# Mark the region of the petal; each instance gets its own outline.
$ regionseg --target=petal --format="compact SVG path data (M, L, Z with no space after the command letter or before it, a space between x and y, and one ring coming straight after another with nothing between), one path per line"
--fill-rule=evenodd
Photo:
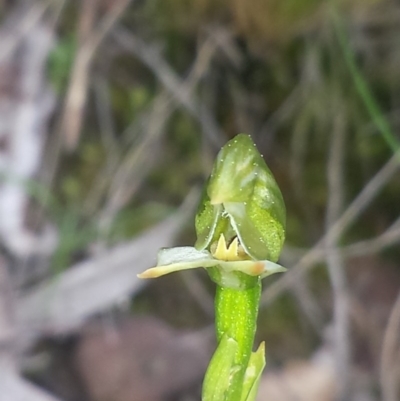
M262 274L261 272L261 277L262 279L273 274L278 273L283 273L287 271L288 270L284 267L274 262L270 261L263 261L264 263L264 270Z
M166 265L184 262L192 262L204 259L212 258L211 254L205 250L200 251L193 247L185 246L186 247L163 248L158 252L157 261L158 266L162 265Z
M175 248L169 248L161 249L158 254L158 262L156 267L149 269L137 276L140 278L156 278L173 272L197 268L201 267L206 268L216 266L220 266L224 270L228 272L239 271L252 276L260 276L263 278L275 273L286 272L285 268L273 262L265 260L261 261L248 260L238 261L226 261L214 259L207 250L199 251L192 247L177 247Z
M262 279L270 275L277 273L285 272L287 269L280 265L270 261L265 260L261 261L246 260L244 261L218 261L218 265L223 269L227 271L239 271L252 276L261 276Z
M175 248L171 248L161 249L158 254L158 262L156 267L149 269L137 276L140 278L156 278L173 272L201 267L209 267L217 265L219 262L214 259L208 251L199 251L192 247L177 247Z

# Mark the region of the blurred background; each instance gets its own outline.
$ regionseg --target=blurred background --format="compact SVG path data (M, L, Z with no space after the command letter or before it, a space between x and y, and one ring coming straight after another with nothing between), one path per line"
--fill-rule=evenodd
M251 135L277 180L287 205L287 241L280 261L289 273L265 279L256 341L267 343L267 368L261 382L258 401L398 401L400 397L400 132L400 3L395 0L44 0L21 1L1 0L0 7L0 401L191 401L200 399L201 381L215 345L213 329L213 285L203 271L185 272L150 281L138 281L136 274L154 265L159 247L194 244L194 216L199 195L218 151L225 142L242 131Z

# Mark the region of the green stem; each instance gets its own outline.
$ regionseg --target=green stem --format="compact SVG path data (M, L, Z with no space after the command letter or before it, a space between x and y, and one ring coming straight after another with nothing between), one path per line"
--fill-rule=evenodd
M207 396L203 395L203 401L240 401L246 371L252 351L256 327L261 287L261 281L259 277L251 277L242 273L236 272L236 276L242 285L241 289L217 285L215 301L217 341L219 345L206 373L203 390L207 389Z
M217 286L216 299L215 298L217 339L219 343L226 332L229 337L235 340L238 345L234 359L235 371L232 375L230 385L225 400L230 401L240 400L244 377L250 358L253 348L261 289L260 279L255 286L245 290L238 290L230 288Z

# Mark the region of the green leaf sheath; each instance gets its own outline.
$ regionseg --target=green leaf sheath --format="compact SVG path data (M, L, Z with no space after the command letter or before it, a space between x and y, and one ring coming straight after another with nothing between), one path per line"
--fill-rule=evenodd
M226 335L225 335L220 342L218 347L211 360L204 379L203 388L202 401L222 401L226 399L225 397L230 384L231 369L234 364L234 359L238 345L236 341Z

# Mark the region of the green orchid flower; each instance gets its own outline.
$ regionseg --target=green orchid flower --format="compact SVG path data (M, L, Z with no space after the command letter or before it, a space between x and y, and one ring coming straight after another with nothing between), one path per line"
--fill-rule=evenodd
M195 222L197 236L196 249L207 249L219 239L222 232L225 236L229 243L234 237L238 238L247 255L256 260L264 260L277 261L284 242L286 213L283 198L278 186L271 172L249 136L241 134L230 141L222 148L218 155L208 182L205 188L196 217Z
M255 277L259 277L263 278L275 273L287 271L284 267L268 260L259 261L250 259L249 257L241 247L236 237L228 247L223 233L221 234L217 245L211 251L205 250L198 250L193 247L186 247L166 248L159 251L157 267L151 268L138 275L139 278L156 278L170 273L188 269L201 268L215 268L220 270L220 278L217 283L224 286L238 289L245 288L246 285L229 273L240 272Z
M202 267L206 269L213 281L217 284L215 300L216 322L216 330L218 346L206 373L203 385L202 401L254 401L262 371L265 365L264 344L260 346L256 352L252 352L261 288L261 279L275 273L284 272L286 269L276 263L279 257L285 237L285 208L282 196L278 186L270 171L249 136L241 134L230 141L219 152L210 177L205 187L195 220L197 239L195 247L179 247L159 250L157 266L147 270L138 276L142 278L154 278L177 271Z

